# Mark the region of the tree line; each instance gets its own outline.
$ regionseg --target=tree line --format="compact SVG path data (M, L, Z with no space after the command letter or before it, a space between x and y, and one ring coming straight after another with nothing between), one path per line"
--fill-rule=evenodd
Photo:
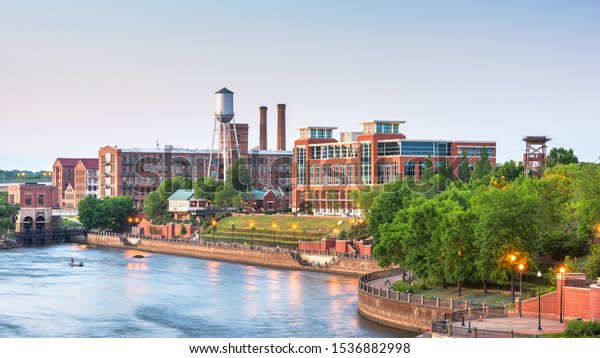
M592 163L560 164L562 159L551 163L542 177L523 177L524 168L511 162L493 168L487 167L479 172L474 171L470 177L448 183L443 191L439 191L439 174L432 175L418 183L407 179L356 193L360 206L366 213L369 231L374 241L374 255L382 266L398 265L412 271L421 278L437 283L482 283L486 290L488 282L506 283L514 265L523 264L528 268L539 268L538 257L546 256L556 260L589 254L593 238L598 236L600 225L600 165ZM590 276L600 275L600 249L594 249L586 267ZM570 158L565 162L574 162L572 152L564 151ZM515 261L509 259L514 255Z

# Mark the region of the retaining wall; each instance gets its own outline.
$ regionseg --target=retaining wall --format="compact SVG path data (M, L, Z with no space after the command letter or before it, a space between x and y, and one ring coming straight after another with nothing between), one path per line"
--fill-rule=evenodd
M182 243L142 239L134 248L138 250L150 252L211 259L231 262L283 268L351 275L357 276L381 269L376 262L371 260L349 259L345 258L339 259L335 265L325 268L302 267L289 253L281 252L268 252L264 250L247 250L243 249ZM118 248L126 248L119 237L93 234L88 234L86 244ZM138 238L128 238L131 243Z

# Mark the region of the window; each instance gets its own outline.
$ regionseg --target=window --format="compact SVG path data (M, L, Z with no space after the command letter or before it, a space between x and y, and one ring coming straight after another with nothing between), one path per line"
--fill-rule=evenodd
M302 148L298 147L297 149L296 147L296 156L298 169L297 178L297 184L300 185L305 185L305 181L306 161L306 148Z
M407 177L414 177L415 175L415 162L409 161L410 162L406 162L404 166L404 176Z
M475 148L470 147L468 148L467 149L467 156L470 156L471 157L475 155Z
M44 194L38 194L37 199L37 205L42 206L44 205Z
M401 154L404 155L427 156L434 156L434 142L410 142L406 141L402 143L401 150Z
M27 193L26 195L25 193L25 205L27 206L31 206L32 204L32 194Z
M361 152L361 156L360 160L361 164L361 168L362 184L371 184L371 143L360 143Z

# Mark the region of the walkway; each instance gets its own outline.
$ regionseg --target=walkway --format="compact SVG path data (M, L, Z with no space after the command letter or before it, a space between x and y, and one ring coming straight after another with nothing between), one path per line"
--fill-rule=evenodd
M527 334L552 333L563 332L566 327L566 323L561 323L557 320L550 319L542 317L541 323L542 331L538 331L538 316L525 316L521 319L517 313L509 312L509 317L489 318L484 318L483 321L471 320L471 327L476 327L483 330L512 331L516 333ZM370 285L383 290L387 290L389 286L386 285L386 281L394 282L402 279L402 275L395 275L374 280L369 282ZM460 326L461 322L453 322L454 326ZM469 326L466 320L464 325Z

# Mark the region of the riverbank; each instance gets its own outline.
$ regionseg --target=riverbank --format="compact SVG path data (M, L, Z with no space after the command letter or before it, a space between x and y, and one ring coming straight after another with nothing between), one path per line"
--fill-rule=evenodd
M143 239L110 235L88 234L85 239L78 242L92 245L119 248L134 248L141 251L199 258L270 267L309 271L358 276L371 272L381 270L376 261L332 256L321 256L324 262L313 266L302 265L303 261L314 261L314 255L297 255L293 252L264 247L259 249L244 245L237 245L236 247L220 246L216 243L209 245L203 245L199 242L193 244L184 242Z

